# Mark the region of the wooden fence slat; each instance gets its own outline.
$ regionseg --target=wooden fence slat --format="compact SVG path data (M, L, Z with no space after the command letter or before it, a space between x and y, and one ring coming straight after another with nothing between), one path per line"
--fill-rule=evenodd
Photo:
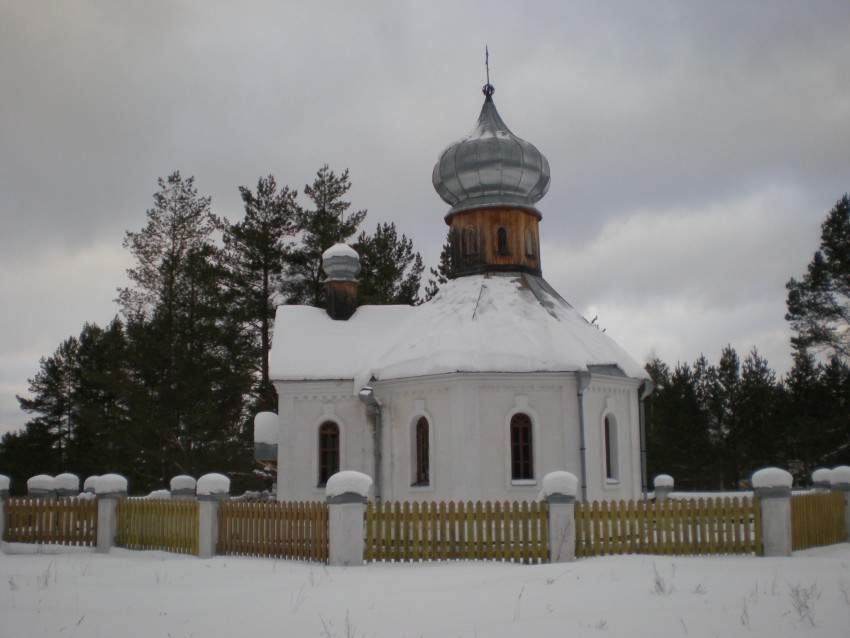
M844 538L844 493L836 491L793 495L791 499L792 541L792 550L799 550L818 546L843 542Z
M47 498L13 497L8 500L4 509L4 540L13 542L92 546L96 543L96 522L97 502L93 499L73 497Z
M548 509L545 503L529 502L397 502L367 505L364 521L367 561L500 560L528 563L544 562L548 555ZM761 552L760 539L761 520L757 498L725 497L690 500L578 502L575 506L576 556L633 553L680 554L721 554ZM327 505L323 503L255 503L224 501L219 506L219 554L265 556L327 561ZM152 549L197 554L198 503L194 501L131 498L118 501L117 544L136 549ZM97 500L11 498L5 510L5 540L21 542L45 542L72 545L93 545L96 541ZM821 493L792 496L793 549L843 541L843 494Z

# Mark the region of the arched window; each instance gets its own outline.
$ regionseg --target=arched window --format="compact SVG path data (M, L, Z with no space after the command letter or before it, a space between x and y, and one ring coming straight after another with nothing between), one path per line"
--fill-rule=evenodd
M476 255L478 252L477 240L474 228L470 226L463 229L462 234L462 244L463 254L468 256L471 255Z
M511 480L530 480L534 478L533 457L532 424L530 417L523 413L517 413L512 416L510 423L511 463Z
M527 257L533 257L535 254L535 248L534 233L530 228L525 231L525 252Z
M499 227L497 231L497 248L498 254L503 255L507 255L508 253L507 230L503 227Z
M331 476L339 471L339 461L340 457L339 440L339 426L330 420L322 423L319 429L318 444L318 483L319 487L325 486L328 480Z
M429 485L430 481L429 466L429 424L427 419L423 416L418 419L415 428L415 466L414 485L419 486Z
M616 419L609 415L604 418L604 436L605 476L607 480L615 481L619 479L618 458L618 445L617 428Z

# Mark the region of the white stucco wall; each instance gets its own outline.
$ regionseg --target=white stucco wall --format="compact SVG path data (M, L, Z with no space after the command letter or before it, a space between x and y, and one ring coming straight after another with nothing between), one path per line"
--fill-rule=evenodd
M278 450L278 500L325 500L324 488L318 485L318 429L326 421L334 421L340 428L340 470L354 470L373 475L371 459L371 431L367 424L365 408L356 396L351 396L351 381L301 382L275 383L279 398L279 413L280 434Z
M372 383L375 395L382 404L382 499L387 500L537 500L544 474L563 469L581 477L578 400L574 373L537 373L533 374L454 374ZM359 471L375 477L371 421L367 416L367 409L351 392L351 380L313 382L278 382L280 429L278 495L281 500L322 500L325 492L318 485L318 427L327 419L340 425L340 468ZM639 380L594 376L584 392L588 500L636 499L640 492L640 469L638 395ZM509 422L515 412L527 413L533 422L534 480L511 482ZM414 473L415 422L423 415L429 420L430 485L413 487ZM619 481L605 481L603 424L606 413L616 419Z

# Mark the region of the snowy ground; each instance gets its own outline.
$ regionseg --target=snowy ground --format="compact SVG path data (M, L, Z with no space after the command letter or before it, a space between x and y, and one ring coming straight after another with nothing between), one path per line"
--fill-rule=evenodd
M32 636L203 638L245 636L394 637L593 636L664 637L675 636L850 636L850 543L798 553L788 559L624 556L588 559L565 565L526 566L477 562L412 565L373 565L356 568L333 568L296 562L222 557L206 560L163 553L115 550L107 556L86 552L21 555L35 548L11 544L0 558L0 637L9 638Z

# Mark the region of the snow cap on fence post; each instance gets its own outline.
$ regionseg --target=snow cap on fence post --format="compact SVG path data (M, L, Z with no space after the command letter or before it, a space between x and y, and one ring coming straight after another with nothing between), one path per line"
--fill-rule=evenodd
M578 477L566 471L556 471L545 475L543 479L541 496L548 502L548 525L549 563L571 562L575 560L576 550L576 536L574 511L578 486Z
M198 480L196 486L199 509L198 523L199 527L198 546L198 557L203 558L210 558L216 554L218 538L218 514L219 502L229 499L230 480L226 475L216 473L202 475Z
M54 486L54 479L52 476L44 474L39 474L28 479L27 486L28 495L34 497L49 497L55 495Z
M54 479L54 489L58 497L65 497L78 496L80 483L79 477L71 473L64 473L57 475Z
M196 486L197 493L199 500L224 500L229 498L230 486L230 479L225 475L218 473L210 473L204 475L198 479Z
M654 488L656 501L663 501L667 499L674 488L674 478L668 474L659 474L654 479Z
M830 475L831 490L844 492L844 515L845 541L850 543L850 466L845 465L833 468Z
M279 429L279 418L277 414L273 412L265 411L257 414L254 418L254 452L255 460L260 461L277 461Z
M752 483L755 494L760 503L762 536L760 540L762 549L762 555L766 557L781 556L790 556L792 548L791 517L791 510L790 503L793 478L790 473L782 469L774 467L768 467L755 472L752 476Z
M96 491L96 483L100 476L96 475L92 475L85 479L83 486L83 492L85 493L94 495Z
M106 474L97 478L95 482L95 493L98 501L97 546L97 553L108 553L114 544L117 525L117 501L127 496L128 483L126 478L117 474Z
M5 534L5 513L4 511L5 503L9 496L10 486L10 478L5 475L0 475L0 540L1 542Z
M186 475L179 475L172 478L170 482L171 497L177 499L192 499L196 497L197 482L193 477Z
M831 488L831 480L832 470L827 468L818 468L812 472L811 477L814 489L818 492L829 491Z
M126 497L128 490L128 483L126 478L117 474L106 474L97 478L95 482L95 494L100 498L113 499Z
M342 471L331 476L326 483L326 498L329 508L328 518L329 526L329 566L347 566L362 565L365 545L363 532L365 507L372 480L368 475L353 471Z
M830 470L830 485L831 489L841 491L850 491L850 466L838 466Z

